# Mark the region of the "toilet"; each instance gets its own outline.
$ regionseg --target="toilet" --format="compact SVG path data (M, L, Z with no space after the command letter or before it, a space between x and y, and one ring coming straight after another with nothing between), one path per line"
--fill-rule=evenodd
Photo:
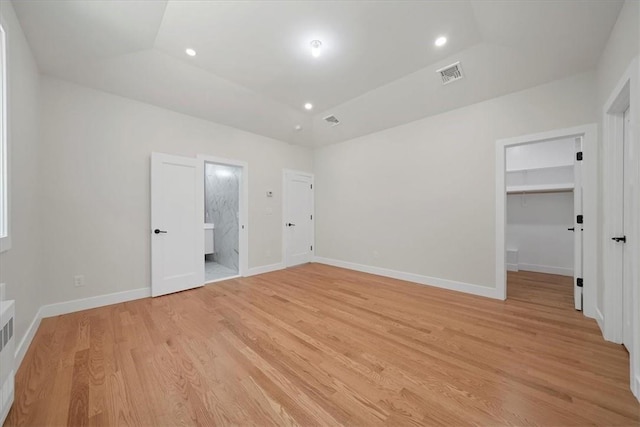
M209 255L214 253L214 223L204 223L204 232L205 250L204 254Z

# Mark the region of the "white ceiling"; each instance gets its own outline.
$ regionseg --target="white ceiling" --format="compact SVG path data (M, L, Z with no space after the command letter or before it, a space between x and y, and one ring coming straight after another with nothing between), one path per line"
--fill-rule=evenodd
M106 1L13 0L13 4L42 72L95 88L286 141L311 146L337 142L591 69L596 63L621 8L623 0L560 0L538 1L517 0L439 1ZM461 61L466 79L443 87L435 70L454 61ZM311 57L309 43L316 38L324 42L321 58ZM321 118L334 113L343 123L331 128ZM440 49L432 43L438 35L446 35L450 42ZM197 50L197 57L188 57L184 52L188 46ZM314 103L314 112L303 111L304 102ZM303 130L296 133L294 126L302 124Z

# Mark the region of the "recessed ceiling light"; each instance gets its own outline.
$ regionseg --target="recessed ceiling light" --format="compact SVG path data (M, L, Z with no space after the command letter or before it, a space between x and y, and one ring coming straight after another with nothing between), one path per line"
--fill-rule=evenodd
M305 103L304 108L307 110L311 110L313 107L314 106L310 103Z
M186 54L193 57L194 56L196 56L196 52L195 50L191 48L187 48L185 51Z
M311 48L311 52L313 57L317 58L321 55L321 51L322 43L320 40L314 40L310 42Z
M439 37L435 40L435 45L439 47L440 47L446 44L447 42L447 38L443 36Z

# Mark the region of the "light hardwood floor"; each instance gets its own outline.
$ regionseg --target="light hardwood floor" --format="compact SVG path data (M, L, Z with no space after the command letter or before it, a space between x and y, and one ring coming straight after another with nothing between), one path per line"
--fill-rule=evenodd
M509 300L502 302L311 263L289 270L224 282L160 298L139 300L43 320L16 378L16 401L5 425L257 425L487 425L639 425L640 407L629 390L628 355L621 346L604 342L596 324L572 309L570 278L532 273L509 274Z

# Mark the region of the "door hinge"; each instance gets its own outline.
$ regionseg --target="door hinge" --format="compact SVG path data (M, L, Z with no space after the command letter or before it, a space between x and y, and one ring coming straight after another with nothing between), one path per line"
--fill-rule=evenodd
M579 224L583 224L583 215L577 215L577 223Z
M313 189L313 184L310 184L310 189Z
M583 278L577 278L577 285L576 283L577 287L578 287L582 288L583 286Z
M313 215L310 215L310 219L313 220Z
M313 250L313 246L311 244L310 248L312 252Z
M582 161L583 159L583 152L581 151L576 153L576 160L578 161Z

